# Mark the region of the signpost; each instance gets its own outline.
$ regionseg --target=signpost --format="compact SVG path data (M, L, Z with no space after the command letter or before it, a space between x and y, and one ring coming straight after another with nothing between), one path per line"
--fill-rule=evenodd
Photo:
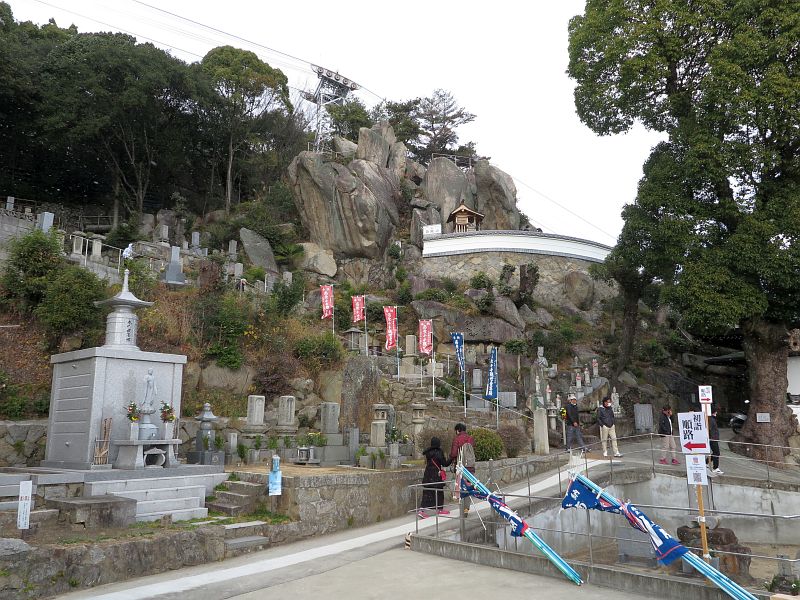
M712 386L702 385L698 387L699 399L703 412L678 413L678 419L681 449L686 456L687 483L695 485L697 497L698 511L698 522L700 526L704 561L709 563L711 558L708 545L708 540L703 501L703 487L708 485L706 466L706 455L710 453L710 446L708 434L708 419L713 401Z
M31 508L32 490L32 483L31 479L26 481L21 481L19 485L19 494L17 520L17 528L21 530L23 535L30 526L29 521Z

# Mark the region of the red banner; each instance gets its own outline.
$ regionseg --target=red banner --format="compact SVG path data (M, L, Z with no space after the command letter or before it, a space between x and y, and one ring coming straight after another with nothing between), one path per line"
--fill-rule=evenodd
M334 305L334 294L332 285L320 285L322 309L322 319L331 318L333 317Z
M398 336L396 315L397 313L397 307L393 306L384 306L384 311L386 322L386 336L385 349L390 350L397 347Z
M432 328L432 320L419 320L418 343L418 347L420 354L431 354L433 349Z
M359 296L352 296L352 302L353 322L356 323L365 319L365 295Z

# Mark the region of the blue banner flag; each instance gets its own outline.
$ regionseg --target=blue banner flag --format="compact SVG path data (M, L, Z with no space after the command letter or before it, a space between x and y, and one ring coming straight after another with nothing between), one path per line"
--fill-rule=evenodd
M602 493L597 493L579 479L575 477L571 482L566 494L562 502L562 508L568 508L572 507L599 510L624 515L631 526L648 535L655 552L657 560L664 565L668 565L688 552L688 549L673 538L660 526L655 523L635 506L630 503L623 503L617 506L604 497Z
M451 335L452 340L456 353L457 359L462 376L465 376L466 372L465 364L464 345L464 333L457 333L453 332Z
M492 347L490 354L490 359L489 372L487 378L486 391L484 397L486 399L496 400L498 396L498 376L497 353L497 347Z

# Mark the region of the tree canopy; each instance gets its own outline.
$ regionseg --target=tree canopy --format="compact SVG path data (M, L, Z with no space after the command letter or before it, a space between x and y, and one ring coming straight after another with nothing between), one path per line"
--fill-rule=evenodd
M635 209L625 211L626 227L634 228L640 214L658 220L657 227L649 228L645 253L675 266L659 270L666 278L666 296L682 310L685 320L698 331L710 333L737 326L742 329L750 373L752 412L773 412L773 424L748 423L743 433L745 439L785 444L791 428L784 402L786 387L786 332L800 317L800 300L794 292L800 284L800 57L800 12L791 0L721 2L587 0L585 13L570 21L569 74L576 80L575 101L580 119L600 136L627 131L637 122L668 135L668 141L653 151L648 167L658 172L644 195L641 186ZM621 237L614 256L627 256L642 239ZM776 456L756 449L753 454Z

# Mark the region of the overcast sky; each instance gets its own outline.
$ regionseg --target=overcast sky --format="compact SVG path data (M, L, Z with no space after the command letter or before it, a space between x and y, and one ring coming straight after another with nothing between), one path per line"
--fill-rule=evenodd
M249 0L141 0L8 0L16 19L45 23L51 16L62 28L74 23L80 31L125 31L168 50L175 56L189 62L197 61L212 47L228 44L255 51L267 63L284 71L295 88L313 90L317 81L309 62L337 71L363 86L358 95L369 107L383 99L401 100L430 95L435 88L448 89L462 106L477 116L474 122L459 129L460 142L475 141L478 153L515 178L521 208L543 231L583 237L613 246L622 225L621 206L633 200L642 165L658 137L639 128L627 134L600 138L578 121L573 104L573 83L566 75L569 18L583 11L583 0L512 2L407 0L389 3L372 0L281 2ZM231 35L262 45L252 45Z

